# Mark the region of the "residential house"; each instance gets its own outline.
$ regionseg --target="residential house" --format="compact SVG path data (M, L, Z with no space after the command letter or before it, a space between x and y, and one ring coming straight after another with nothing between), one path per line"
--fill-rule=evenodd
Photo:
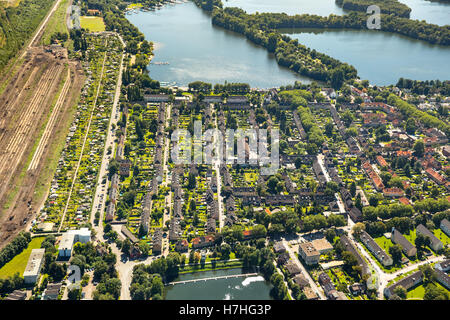
M421 234L425 236L430 238L431 242L431 247L434 251L438 251L442 249L443 247L443 243L431 232L423 225L421 224L419 224L416 229L416 234Z
M394 263L393 262L392 258L381 248L367 232L363 230L360 235L361 240L377 259L378 260L386 267L386 266L390 266Z
M384 295L388 298L390 298L393 294L394 296L394 291L396 287L401 286L407 290L419 284L423 281L423 274L420 270L402 279L388 287L387 286L384 290Z
M443 232L449 236L450 236L450 223L447 219L443 219L440 224L440 227Z
M308 242L304 243L300 243L299 246L299 253L300 255L307 265L314 265L319 263L320 255L320 253L314 246L311 242Z
M394 228L393 227L391 234L391 240L392 242L401 246L403 251L405 255L411 258L417 255L417 251L416 247L407 240L403 235L403 234Z

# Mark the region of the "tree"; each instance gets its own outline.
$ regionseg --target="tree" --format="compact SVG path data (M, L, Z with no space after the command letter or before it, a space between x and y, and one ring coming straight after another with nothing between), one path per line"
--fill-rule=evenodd
M356 185L355 181L353 181L350 186L350 192L353 197L356 195Z
M82 291L80 287L76 287L74 288L68 292L68 300L80 300L81 298Z
M423 140L417 140L415 143L413 148L414 150L415 155L419 158L420 158L424 155L425 149L425 145Z
M393 260L395 264L400 263L402 258L402 248L400 245L396 244L389 248L389 253L392 257Z
M437 287L434 283L430 283L429 284L425 286L425 289L424 300L449 300L449 294L445 289Z
M409 118L406 123L405 125L405 129L408 134L414 135L414 134L416 130L416 123L414 118Z
M342 68L340 68L332 70L331 75L331 86L336 90L342 89L341 88L344 82L344 72Z
M124 254L128 255L131 248L131 243L129 239L127 238L123 241L121 250Z
M352 229L353 236L356 238L358 238L360 233L365 230L365 225L363 223L359 222L355 224Z
M407 295L407 291L406 290L403 286L400 285L394 288L394 293L399 297L402 299L406 299Z

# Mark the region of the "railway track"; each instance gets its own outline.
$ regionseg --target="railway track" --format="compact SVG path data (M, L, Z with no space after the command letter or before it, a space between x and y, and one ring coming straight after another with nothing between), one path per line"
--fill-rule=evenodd
M38 166L39 162L51 136L52 130L55 124L64 101L71 85L70 70L68 68L65 83L56 103L49 120L48 121L45 129L41 139L28 168L28 171L35 170Z
M38 121L44 110L42 108L50 93L50 89L55 87L59 78L59 74L63 66L53 65L45 71L38 83L36 91L30 100L22 102L29 105L23 110L16 121L18 123L11 132L3 132L4 139L0 139L0 145L4 146L4 152L0 157L0 181L2 181L2 186L0 190L0 199L6 190L9 182L24 154L29 143L30 137L37 126L39 121Z

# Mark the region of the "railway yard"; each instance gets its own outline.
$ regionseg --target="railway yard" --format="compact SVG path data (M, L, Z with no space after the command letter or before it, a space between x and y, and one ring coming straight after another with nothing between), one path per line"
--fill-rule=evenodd
M45 162L50 144L49 137L58 132L62 119L66 117L66 113L75 100L82 84L82 74L80 65L67 59L67 53L64 48L50 47L30 47L25 57L24 62L0 96L0 102L2 106L0 125L0 142L3 147L0 156L0 201L1 221L0 242L2 243L19 230L39 204L32 199L37 180Z

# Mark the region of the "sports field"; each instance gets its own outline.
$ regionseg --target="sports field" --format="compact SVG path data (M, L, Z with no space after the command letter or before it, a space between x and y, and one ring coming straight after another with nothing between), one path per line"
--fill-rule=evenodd
M105 25L102 17L86 16L81 16L80 19L81 28L87 29L92 32L98 32L105 31Z

